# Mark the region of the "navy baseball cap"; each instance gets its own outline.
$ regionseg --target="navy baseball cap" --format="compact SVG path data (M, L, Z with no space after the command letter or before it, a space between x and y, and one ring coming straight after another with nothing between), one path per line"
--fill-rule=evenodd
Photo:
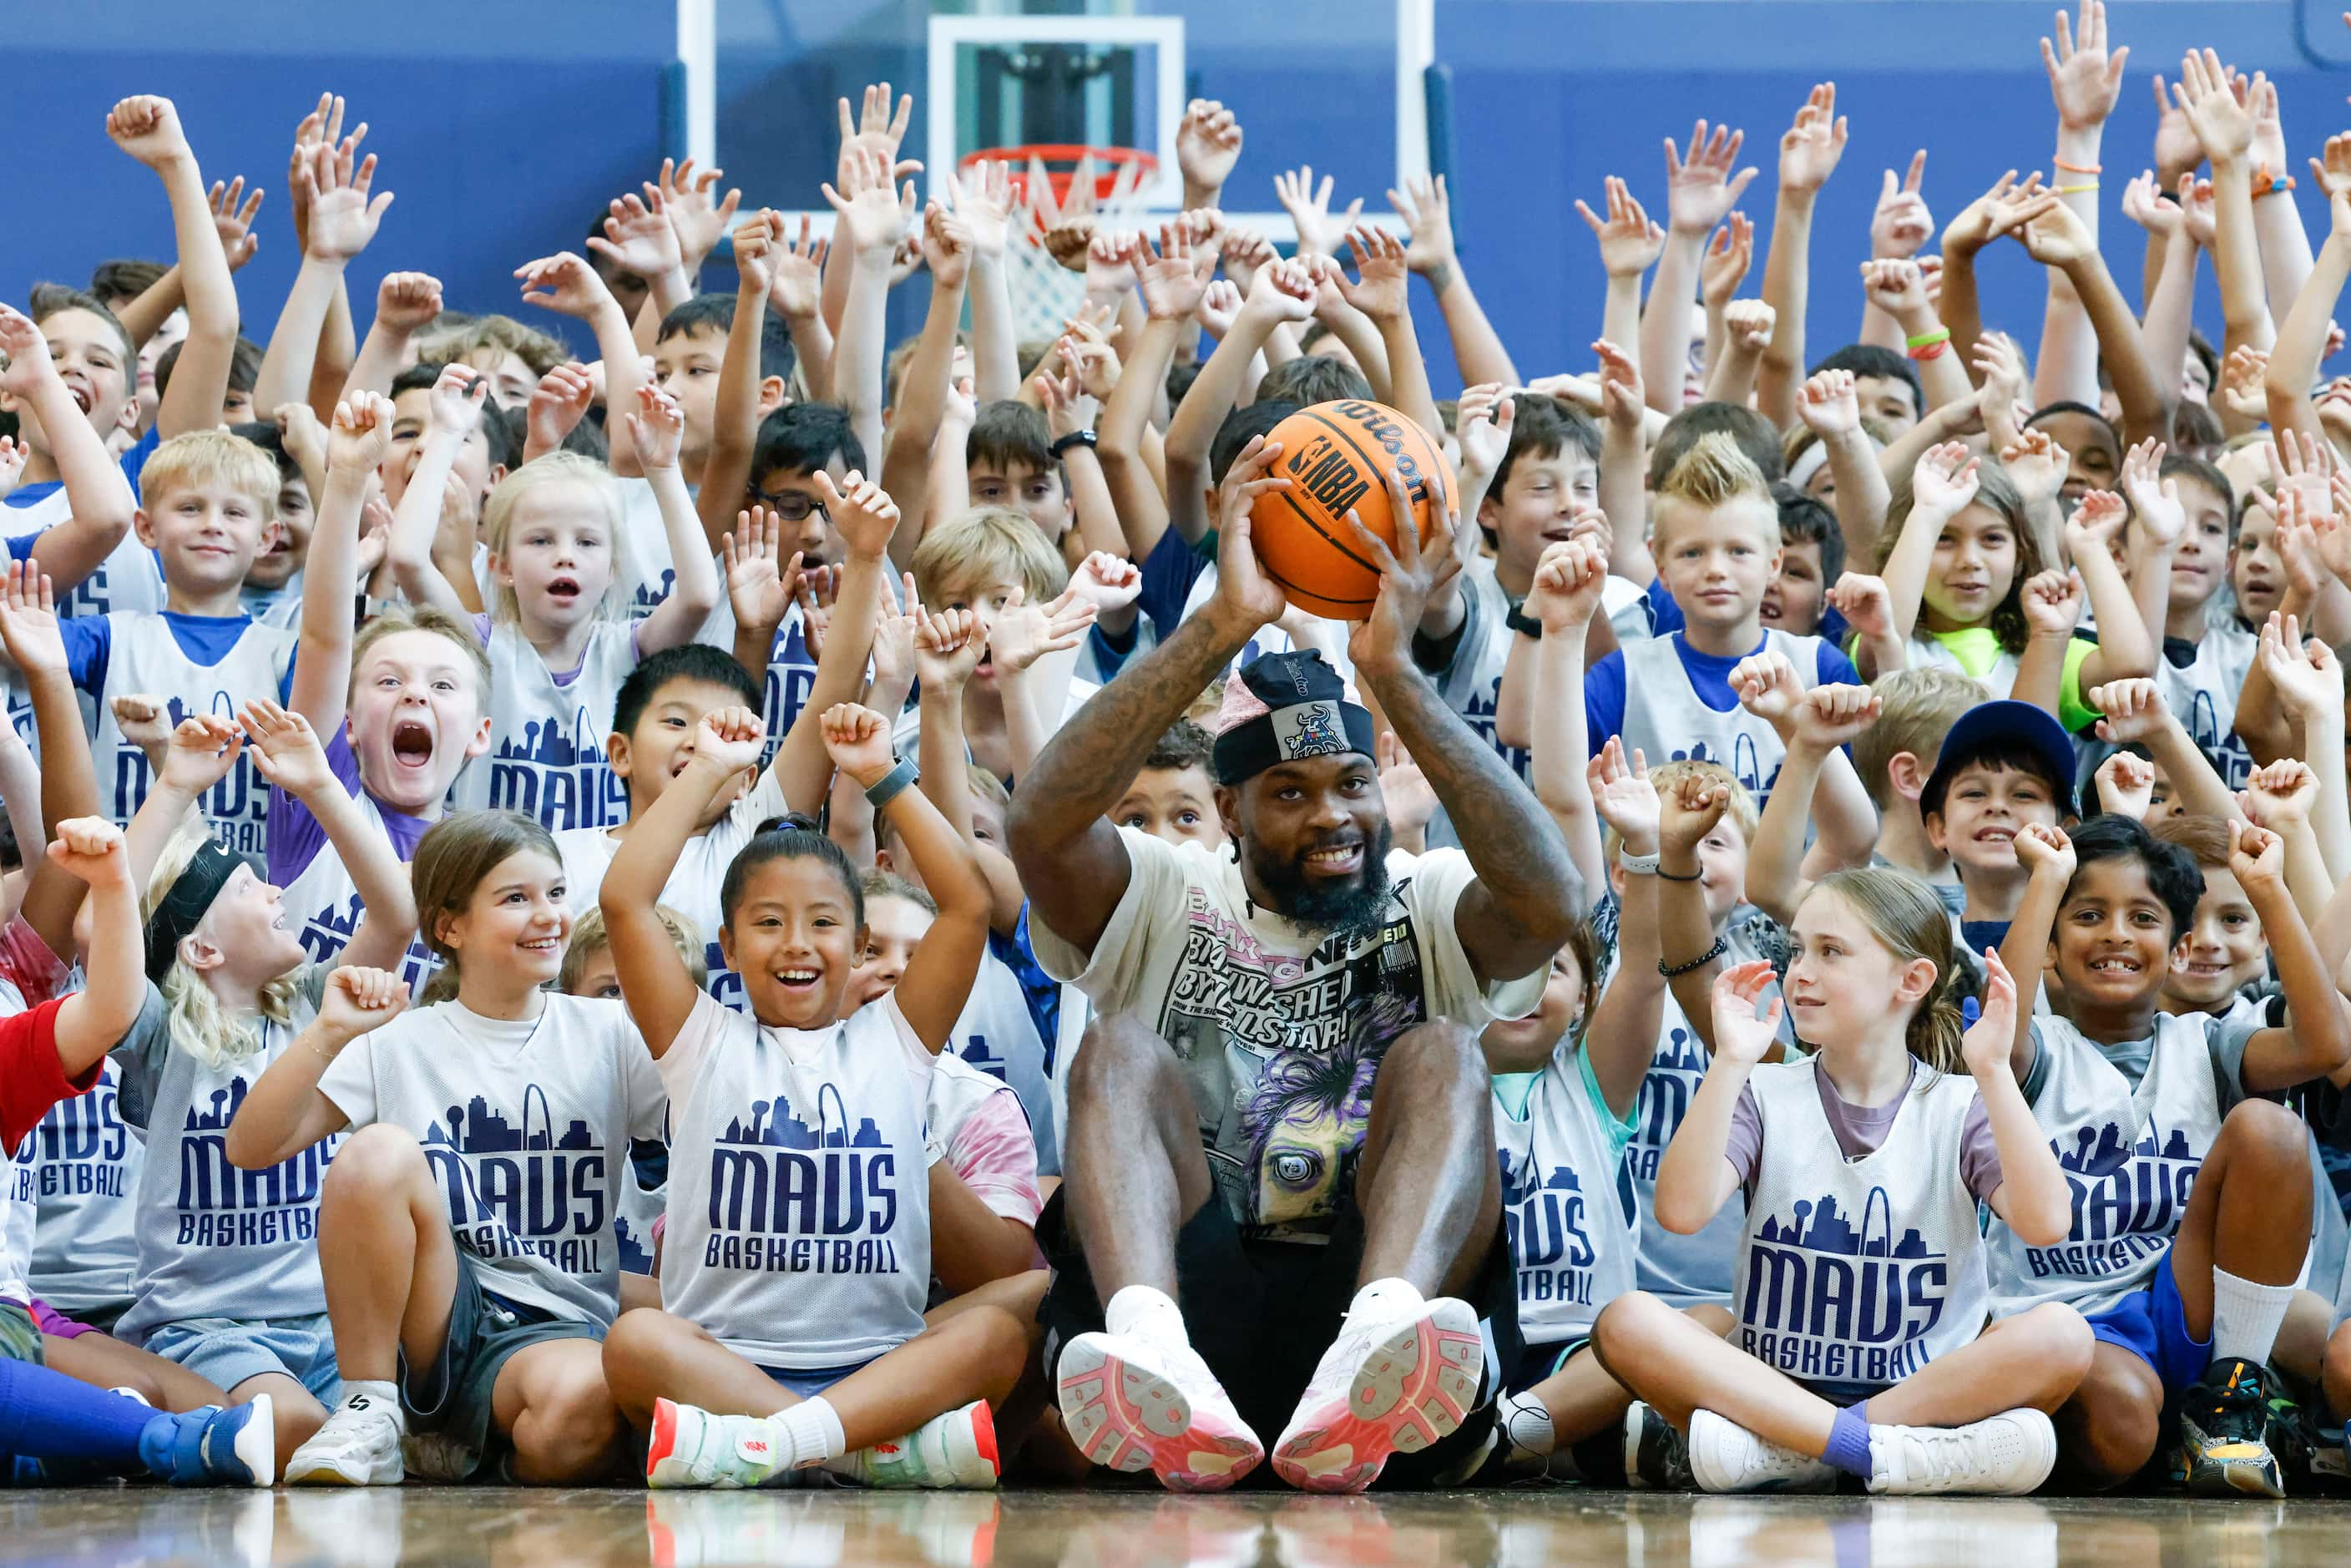
M1934 768L1923 789L1919 804L1922 814L1940 814L1950 780L1962 766L1990 757L2033 768L2049 782L2063 817L2077 814L2074 781L2077 767L2075 748L2070 736L2054 717L2031 703L2005 698L1980 704L1961 715L1946 736Z

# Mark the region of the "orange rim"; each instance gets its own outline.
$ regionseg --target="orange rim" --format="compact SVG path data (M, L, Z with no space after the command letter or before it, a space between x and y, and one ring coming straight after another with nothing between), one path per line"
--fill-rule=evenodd
M1029 144L978 151L957 161L958 172L967 173L982 162L1000 161L1012 164L1010 178L1015 193L1025 202L1028 198L1029 166L1032 160L1043 167L1057 206L1066 201L1081 163L1091 157L1096 165L1095 200L1106 201L1113 195L1123 170L1131 165L1138 167L1144 178L1155 173L1160 163L1155 154L1138 149L1076 144Z

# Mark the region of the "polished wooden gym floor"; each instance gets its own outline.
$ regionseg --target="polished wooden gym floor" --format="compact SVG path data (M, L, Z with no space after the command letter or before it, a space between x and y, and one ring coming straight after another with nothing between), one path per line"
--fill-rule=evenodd
M2277 1503L2144 1499L1960 1500L1750 1499L1552 1490L1335 1499L1269 1492L1219 1500L1077 1490L979 1494L543 1492L494 1488L175 1493L147 1487L0 1494L0 1563L53 1564L477 1564L539 1568L573 1564L756 1564L1053 1565L1057 1568L1282 1564L1435 1568L1439 1564L1750 1563L2040 1568L2060 1564L2295 1565L2351 1563L2351 1504L2321 1500Z

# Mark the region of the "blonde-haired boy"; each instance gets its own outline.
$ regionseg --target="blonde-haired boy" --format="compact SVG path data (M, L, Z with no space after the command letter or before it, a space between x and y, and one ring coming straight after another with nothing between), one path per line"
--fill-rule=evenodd
M1611 735L1621 735L1627 750L1639 747L1652 763L1682 758L1719 762L1759 801L1767 800L1784 755L1784 746L1771 722L1745 709L1730 676L1743 660L1775 653L1790 661L1800 686L1859 682L1849 659L1824 640L1764 629L1761 616L1764 594L1778 576L1781 550L1778 512L1764 475L1728 435L1703 436L1672 466L1651 500L1651 543L1660 583L1685 617L1681 630L1613 652L1592 668L1585 682L1589 749L1595 755Z

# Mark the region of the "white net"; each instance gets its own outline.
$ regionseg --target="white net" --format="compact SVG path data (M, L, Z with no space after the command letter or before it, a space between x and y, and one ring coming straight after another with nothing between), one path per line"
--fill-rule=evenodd
M1083 270L1071 270L1058 262L1043 244L1046 230L1065 217L1042 164L1033 158L1012 168L1021 183L1028 220L1008 249L1007 277L1017 339L1024 343L1056 337L1084 301L1085 285ZM1072 176L1066 216L1073 219L1090 209L1097 232L1130 230L1141 227L1147 207L1134 193L1146 167L1139 159L1122 162L1106 191L1098 189L1093 162L1081 163ZM1106 160L1101 172L1111 172Z

